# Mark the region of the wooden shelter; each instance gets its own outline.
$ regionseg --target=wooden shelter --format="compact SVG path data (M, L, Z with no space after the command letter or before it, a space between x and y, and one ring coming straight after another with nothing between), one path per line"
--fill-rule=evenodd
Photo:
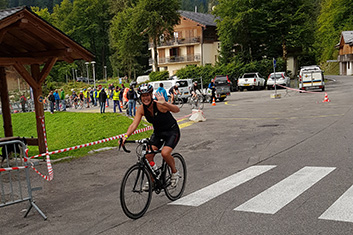
M42 102L42 85L54 65L58 61L65 61L71 64L75 60L79 60L92 61L94 55L62 32L44 20L34 13L27 7L18 7L15 8L0 10L0 90L5 137L9 137L13 136L12 124L11 117L6 76L5 67L9 66L13 66L18 73L23 77L33 90L38 140L36 144L38 144L40 153L45 152L44 134L42 129L40 116L44 116L44 110Z

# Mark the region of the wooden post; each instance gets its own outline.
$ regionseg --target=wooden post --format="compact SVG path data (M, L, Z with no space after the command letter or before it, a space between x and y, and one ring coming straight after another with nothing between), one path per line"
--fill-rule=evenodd
M6 76L6 72L4 67L0 67L0 88L1 98L2 108L3 124L5 137L9 137L13 136L12 122L11 117L10 103L8 91Z
M38 98L43 95L42 94L42 88L40 84L39 85L40 75L40 66L37 64L33 64L35 65L31 65L31 72L32 76L37 83L37 87L32 87L33 91L35 109L36 117L37 134L38 138L38 143L39 153L45 153L45 147L44 134L42 126L41 118L39 117L44 117L44 110L43 103L40 103Z

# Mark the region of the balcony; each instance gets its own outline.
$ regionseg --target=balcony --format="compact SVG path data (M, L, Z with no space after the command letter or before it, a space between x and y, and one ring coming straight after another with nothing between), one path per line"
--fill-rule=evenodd
M191 44L200 43L201 41L200 37L191 37L187 38L174 38L170 40L168 40L160 41L157 46L158 47L162 47L173 46L180 45ZM154 44L153 43L149 43L149 48L153 48Z
M197 62L198 62L202 59L201 58L200 54L196 54L192 55L180 56L176 56L164 57L158 58L158 64L165 65L165 64L180 63ZM153 59L149 59L149 64L152 65L154 61Z
M346 54L344 55L339 55L337 60L340 62L342 62L353 61L353 54Z

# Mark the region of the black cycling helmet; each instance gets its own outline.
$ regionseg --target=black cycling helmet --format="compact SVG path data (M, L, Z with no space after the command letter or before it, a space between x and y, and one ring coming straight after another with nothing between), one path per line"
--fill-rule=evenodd
M143 94L147 93L151 93L152 95L153 89L152 85L148 84L143 84L139 86L137 90L140 95Z

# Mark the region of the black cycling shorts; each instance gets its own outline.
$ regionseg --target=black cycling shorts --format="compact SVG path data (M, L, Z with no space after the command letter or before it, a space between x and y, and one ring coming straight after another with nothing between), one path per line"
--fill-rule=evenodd
M178 143L180 139L180 130L179 128L168 131L156 133L153 133L150 138L151 144L159 149L164 145L165 146L172 147L170 148L174 149Z

